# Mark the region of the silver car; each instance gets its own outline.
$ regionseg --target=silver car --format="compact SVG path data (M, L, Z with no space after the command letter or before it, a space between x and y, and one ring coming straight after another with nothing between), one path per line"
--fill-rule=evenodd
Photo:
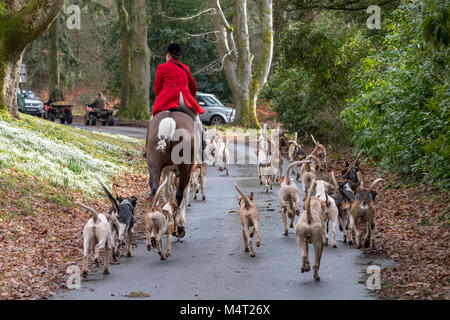
M226 124L230 123L234 121L235 113L233 108L227 107L221 103L219 99L215 95L199 92L197 92L196 99L199 104L205 111L200 117L201 121L209 125Z
M18 101L19 111L25 113L38 116L38 117L42 117L43 113L45 112L43 103L41 101L32 91L28 90L21 90L19 87L18 92Z

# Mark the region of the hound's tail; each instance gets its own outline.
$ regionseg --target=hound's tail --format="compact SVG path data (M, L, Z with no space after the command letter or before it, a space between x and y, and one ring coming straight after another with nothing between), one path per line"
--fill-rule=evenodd
M174 119L172 118L165 118L163 119L162 119L159 125L157 137L158 137L158 142L156 148L157 151L161 152L161 153L166 151L167 145L167 140L173 139L172 138L176 129L176 123Z
M357 166L361 155L363 151L363 148L358 154L355 160L356 161L354 161L352 166L355 167Z
M314 163L315 161L315 166L320 166L320 162L317 157L312 154L311 154L307 156L305 160L308 160L313 159Z
M334 172L332 169L332 181L335 186L339 188L339 186L335 178Z
M161 191L167 183L168 181L168 177L166 177L164 181L158 188L153 198L151 204L150 209L151 213L153 211L155 207L159 196Z
M372 183L369 187L368 189L361 200L361 202L362 202L366 201L370 193L374 187L378 182L385 181L384 179L380 178L379 178L372 182Z
M98 221L98 214L94 209L87 206L79 202L76 202L77 205L83 208L91 213L95 223L96 222Z
M298 147L299 146L296 141L292 140L289 140L288 143L291 143Z
M316 183L317 184L315 180L313 180L312 187L309 189L306 201L306 208L307 220L308 224L311 224L312 222L311 208L310 204L313 191L316 187Z
M242 197L245 203L245 205L248 209L251 205L251 204L248 198L240 189L237 185L238 184L234 184L235 187L239 193Z
M290 178L290 172L293 166L298 165L305 163L309 163L309 161L308 161L302 160L304 161L295 161L288 165L286 172L286 180L287 184L290 184L291 179Z

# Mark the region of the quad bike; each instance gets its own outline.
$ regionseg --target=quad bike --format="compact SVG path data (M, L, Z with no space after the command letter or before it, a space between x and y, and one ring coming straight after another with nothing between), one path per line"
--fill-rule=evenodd
M84 123L86 125L90 125L94 126L97 124L97 120L101 121L102 125L104 126L108 125L109 126L114 126L114 111L115 110L106 108L104 109L92 108L87 105L85 109L86 113L85 112Z
M56 118L60 119L61 124L63 124L67 122L67 124L71 124L73 120L72 109L73 105L71 105L64 101L59 101L61 102L55 102L51 103L48 105L44 105L45 112L44 115L44 119L50 120L50 121L54 122Z

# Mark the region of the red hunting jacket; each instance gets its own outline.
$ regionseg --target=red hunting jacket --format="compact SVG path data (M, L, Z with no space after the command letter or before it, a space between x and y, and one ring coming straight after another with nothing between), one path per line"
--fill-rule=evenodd
M189 67L176 60L172 59L168 62L161 64L157 67L154 89L157 96L153 108L153 116L162 111L174 108L179 108L180 92L182 93L185 104L196 114L204 113L205 111L197 102L195 98L197 90L197 86L190 72ZM177 65L170 61L174 61L182 66L186 71Z

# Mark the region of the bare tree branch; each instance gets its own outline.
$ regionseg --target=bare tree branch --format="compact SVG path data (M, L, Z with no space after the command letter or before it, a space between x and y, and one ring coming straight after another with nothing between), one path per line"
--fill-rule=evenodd
M215 60L209 64L192 74L194 75L198 75L196 74L204 73L211 74L223 70L226 57L232 53L230 50L229 52L222 57ZM218 68L213 68L213 66L219 63L220 62L221 62L221 66ZM204 71L207 70L210 69L209 73Z
M196 14L188 17L171 17L166 15L162 12L158 13L162 16L170 20L177 21L184 21L193 19L203 14L209 12L213 12L210 14L215 14L216 11L215 8L209 8Z

